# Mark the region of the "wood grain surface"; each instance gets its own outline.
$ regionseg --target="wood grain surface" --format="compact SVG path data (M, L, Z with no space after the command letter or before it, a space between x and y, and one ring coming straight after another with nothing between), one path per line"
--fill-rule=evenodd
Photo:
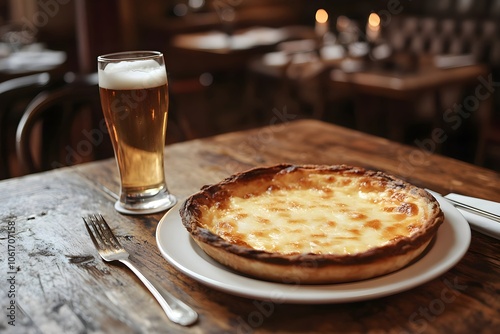
M358 302L320 305L301 305L265 302L238 297L214 290L180 273L161 256L155 240L156 226L164 213L141 216L128 216L117 213L113 208L114 200L103 187L117 193L120 186L114 160L106 160L0 182L1 298L1 311L0 331L10 333L334 333L495 333L500 327L500 262L499 241L473 231L471 245L464 258L453 268L439 277L411 290L383 298ZM455 192L500 202L500 175L496 172L433 154L431 149L426 150L396 144L390 141L317 121L303 120L166 146L166 171L169 188L181 201L204 185L217 182L233 173L254 167L282 163L305 164L347 164L385 171L416 184L442 193ZM121 265L104 263L98 255L87 233L81 217L89 212L101 212L142 272L158 281L175 295L191 305L200 315L199 322L187 328L171 323L150 293L128 269ZM16 308L13 314L8 308L14 301Z

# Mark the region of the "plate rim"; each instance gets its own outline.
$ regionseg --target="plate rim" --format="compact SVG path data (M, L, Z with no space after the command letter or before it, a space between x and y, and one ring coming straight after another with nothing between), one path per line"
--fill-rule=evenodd
M162 256L175 268L187 276L202 284L226 293L246 298L285 303L308 304L320 304L353 302L373 299L395 294L409 290L432 280L446 272L453 267L463 258L469 247L471 240L471 231L468 223L458 210L443 198L436 197L445 216L445 220L439 228L433 244L419 260L412 264L395 272L362 281L331 284L309 285L299 285L264 281L239 274L211 263L197 253L203 250L192 247L198 247L182 224L179 213L182 203L178 203L161 218L156 229L156 242ZM193 265L186 258L182 259L172 255L171 247L186 250L204 262ZM177 230L176 242L161 239L168 228ZM444 257L437 257L431 260L431 255L444 247L448 251ZM199 269L207 263L217 275L209 273L202 273ZM420 271L413 275L410 273L428 262L432 262L426 271ZM178 246L180 238L188 238L188 243ZM450 238L449 231L445 237L444 229L451 229L455 238ZM177 226L167 226L170 221L177 221ZM398 276L406 279L397 280ZM224 279L220 279L221 274Z

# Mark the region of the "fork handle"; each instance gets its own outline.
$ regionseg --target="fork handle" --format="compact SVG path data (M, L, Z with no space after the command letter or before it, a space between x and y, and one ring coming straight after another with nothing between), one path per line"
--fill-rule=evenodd
M187 326L196 322L198 315L192 308L172 295L164 289L163 289L156 283L148 279L127 259L118 260L126 265L130 269L131 269L149 290L157 300L170 320L181 325Z

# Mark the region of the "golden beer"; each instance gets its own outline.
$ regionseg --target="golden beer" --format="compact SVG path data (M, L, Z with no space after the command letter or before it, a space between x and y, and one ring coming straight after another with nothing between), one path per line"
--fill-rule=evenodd
M128 54L119 53L111 55L99 57L99 59L112 56L113 60L99 65L99 80L101 103L106 122L112 142L120 175L121 185L121 192L120 199L115 206L118 211L129 213L159 212L163 206L171 207L175 201L175 197L167 192L164 169L164 148L166 135L168 111L168 88L166 72L162 57L158 60L150 58L143 53L135 59Z
M110 135L121 174L122 187L129 193L142 192L146 190L153 190L160 187L165 183L163 158L168 110L167 87L165 85L158 87L139 90L117 90L100 88L102 108L110 130Z

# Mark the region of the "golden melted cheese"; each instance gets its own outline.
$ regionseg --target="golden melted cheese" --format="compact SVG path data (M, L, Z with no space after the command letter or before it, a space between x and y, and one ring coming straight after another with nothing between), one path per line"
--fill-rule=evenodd
M347 175L333 176L326 174L310 174L296 182L288 183L272 181L266 191L250 192L231 197L224 204L205 207L203 211L203 223L205 228L232 243L246 244L255 249L286 254L312 253L317 254L356 254L385 244L397 238L409 236L428 218L425 203L420 197L411 195L403 189L393 189L385 187L379 182L363 176Z

